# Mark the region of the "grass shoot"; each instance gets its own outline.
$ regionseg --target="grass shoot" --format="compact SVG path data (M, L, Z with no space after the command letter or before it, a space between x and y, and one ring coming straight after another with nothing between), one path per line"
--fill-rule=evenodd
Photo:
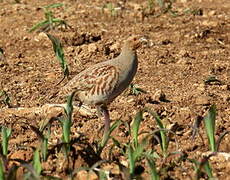
M57 84L60 84L64 79L64 78L69 76L69 70L68 65L66 61L64 56L64 52L62 46L62 45L59 39L54 36L50 34L47 34L48 38L51 40L53 47L54 52L61 66L62 70L64 74L64 76L62 80Z
M143 94L148 93L146 91L140 88L135 84L131 83L129 87L130 87L130 94L136 95L140 95L138 94L145 93Z
M215 129L216 113L216 106L214 105L212 105L209 110L207 114L204 118L204 122L206 131L208 137L208 141L209 143L210 149L212 152L216 152L217 150L217 148L215 138Z
M1 143L2 149L2 153L4 157L6 157L8 153L8 145L12 130L10 129L12 128L7 128L3 126L2 125L1 130L2 141Z
M40 31L42 31L46 32L55 28L56 27L61 26L59 25L64 25L66 27L68 26L66 22L64 20L57 18L54 17L53 12L49 9L54 8L61 7L64 5L61 3L56 3L54 4L48 5L43 7L44 14L45 18L45 20L39 22L32 27L29 31L30 32L32 32L38 29L40 29Z

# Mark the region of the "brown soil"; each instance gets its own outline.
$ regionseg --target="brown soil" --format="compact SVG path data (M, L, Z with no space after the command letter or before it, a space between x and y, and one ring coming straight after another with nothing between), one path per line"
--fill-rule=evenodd
M216 139L222 133L230 129L230 55L230 1L222 0L217 1L211 0L177 0L173 5L173 10L178 11L178 16L173 16L169 12L158 16L161 12L160 8L156 5L151 13L147 8L147 1L138 0L128 1L111 1L115 7L119 7L113 15L108 9L101 10L106 1L64 0L64 7L52 9L54 16L65 20L70 27L66 28L60 27L48 32L59 38L63 45L66 59L70 68L70 78L91 65L118 55L120 50L118 44L132 34L140 34L150 40L138 50L139 64L138 72L133 82L146 91L146 94L133 95L126 91L110 105L111 120L119 119L129 122L141 108L148 107L159 114L167 128L171 128L175 133L170 143L169 152L180 151L186 153L188 157L198 160L202 160L202 155L209 151L208 142L202 122L199 129L200 136L192 137L192 126L197 119L202 119L209 108L213 103L217 106L216 133ZM51 42L43 32L27 32L33 25L44 19L44 13L41 7L60 2L56 0L30 1L21 0L19 4L12 0L7 2L3 0L0 4L0 46L4 51L5 59L0 59L0 90L4 90L10 98L13 108L8 108L1 96L0 125L11 127L13 131L9 146L9 158L18 158L24 160L31 160L33 152L31 147L37 147L39 142L37 136L28 125L38 126L40 122L50 117L35 112L19 114L14 107L33 108L38 108L50 103L59 103L58 98L50 99L49 97L65 84L67 80L59 85L55 86L63 76L62 71L53 51ZM96 116L85 117L75 112L72 130L72 137L77 139L74 145L76 151L73 155L72 169L84 166L92 166L98 159L90 156L90 144L101 139L101 133L98 135L103 124ZM185 161L177 164L178 157L170 157L164 163L161 158L156 160L157 169L163 168L165 164L176 163L174 167L161 174L162 179L193 179L195 172L192 163ZM61 177L67 177L66 163L62 154L55 151L49 157L47 162L43 163L43 174ZM222 179L229 179L230 162L224 158L213 158L210 161L215 177ZM155 120L147 114L144 119L139 130L150 132L157 128ZM50 144L57 145L61 138L61 130L60 123L53 122ZM128 142L127 127L123 126L115 131L114 136L121 142ZM226 135L221 143L219 151L229 153L230 149L229 140L229 135ZM146 168L142 176L145 180L149 177L147 165L144 160L140 165ZM109 142L102 154L102 159L107 159L109 148L113 142ZM117 159L127 163L127 159L117 152L113 152ZM219 81L208 83L204 82L211 76L216 77ZM121 179L122 169L117 174L110 172L116 179ZM83 140L78 137L80 132L89 145L83 147ZM117 163L114 161L104 166L115 168ZM159 152L160 145L155 142L154 148ZM18 172L18 179L23 172L22 168ZM189 7L193 12L184 13ZM176 149L176 139L180 149Z

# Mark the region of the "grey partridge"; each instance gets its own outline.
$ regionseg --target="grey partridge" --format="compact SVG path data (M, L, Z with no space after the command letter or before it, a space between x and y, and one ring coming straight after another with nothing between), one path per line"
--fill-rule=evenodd
M138 63L136 49L140 46L141 42L139 36L130 36L124 43L120 55L113 59L108 60L94 65L84 70L77 75L64 86L59 93L63 95L68 95L75 91L75 99L79 100L83 104L96 106L97 110L101 113L98 115L103 115L105 123L104 136L109 131L110 125L110 120L109 113L107 109L107 105L111 102L127 88L133 79L137 71Z

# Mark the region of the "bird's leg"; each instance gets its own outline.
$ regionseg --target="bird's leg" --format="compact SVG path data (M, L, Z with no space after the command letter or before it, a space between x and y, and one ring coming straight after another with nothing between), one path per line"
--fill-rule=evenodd
M105 133L109 131L110 127L110 121L109 110L108 112L107 107L103 107L103 112L104 118L105 130L104 128L105 132Z
M110 126L110 119L109 112L106 106L100 106L100 108L99 106L100 110L104 117L104 123L105 127L104 128L104 132L102 141L101 145L104 146L106 143L108 139L109 132Z
M100 118L104 115L103 114L102 115L103 111L101 107L102 106L96 106L96 110L98 118Z

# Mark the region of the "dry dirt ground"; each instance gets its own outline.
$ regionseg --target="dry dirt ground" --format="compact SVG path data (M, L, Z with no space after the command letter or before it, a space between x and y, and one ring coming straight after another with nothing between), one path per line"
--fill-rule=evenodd
M129 123L138 111L144 107L148 107L159 114L167 129L173 126L174 135L170 144L169 151L180 151L186 153L189 158L201 160L203 154L209 151L208 142L202 122L199 128L199 135L192 138L192 127L196 119L202 119L211 105L215 104L217 108L216 131L216 138L222 133L230 129L230 43L230 1L222 0L178 0L172 4L172 10L177 11L177 16L167 13L156 16L162 12L157 4L152 11L148 10L147 0L117 1L87 0L65 0L63 7L52 9L54 16L65 20L70 27L64 28L57 28L48 32L59 38L63 45L66 59L70 68L70 78L91 65L119 55L120 48L119 44L131 34L140 34L150 40L138 50L139 63L138 72L133 82L148 93L134 95L126 91L113 102L109 108L112 120L120 119ZM31 108L38 108L49 103L60 103L57 98L48 98L65 84L67 80L56 86L63 76L62 71L53 51L51 42L43 32L27 32L33 25L44 19L44 12L41 7L54 3L61 3L57 0L29 1L21 0L19 4L12 0L1 0L0 5L0 47L4 52L5 59L0 59L0 90L6 92L10 99L11 108L4 104L4 95L1 96L0 108L0 124L12 128L12 135L9 145L9 157L25 160L31 160L33 152L31 148L38 146L38 138L28 125L36 126L47 117L38 113L21 113L16 107ZM75 113L72 131L72 137L77 137L79 133L83 134L89 144L99 140L101 136L100 129L104 123L95 116L85 116ZM193 179L195 171L192 164L186 160L176 165L178 157L174 157L162 162L162 159L155 159L158 170L166 164L175 163L173 167L161 172L162 179ZM53 152L47 162L43 163L43 174L64 178L68 175L64 159L59 157L58 152ZM219 179L229 179L230 161L222 157L214 158L210 160L214 175ZM83 166L90 166L95 162L86 151L80 155L76 153L71 167L76 169ZM157 128L155 120L146 113L139 130L150 132ZM60 123L56 122L52 124L51 144L57 144L61 137L61 130ZM113 136L123 142L130 141L127 137L127 128L123 126L115 130ZM229 141L230 135L226 135L221 143L219 151L229 153L230 149ZM144 166L143 179L148 179L148 168L144 160L140 165ZM110 174L114 179L122 179L121 169ZM106 7L102 12L102 7L109 2L112 2L115 8L112 13ZM111 141L102 153L102 158L106 160ZM117 159L127 164L127 159L120 154L114 154ZM211 83L205 83L211 76L219 80ZM106 165L111 168L115 167L115 161ZM74 146L77 151L81 142L77 141ZM18 173L19 180L24 170L20 169ZM159 150L159 144L155 143L154 149ZM176 138L179 148L175 146Z

